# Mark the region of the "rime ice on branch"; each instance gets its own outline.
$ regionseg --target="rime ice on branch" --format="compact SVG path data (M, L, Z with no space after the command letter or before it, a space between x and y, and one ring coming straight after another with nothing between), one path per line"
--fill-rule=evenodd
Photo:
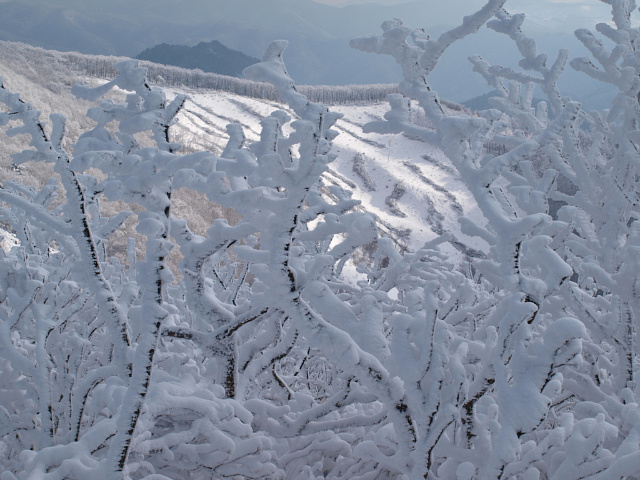
M495 6L488 27L513 39L524 59L518 65L526 71L490 65L477 55L471 58L474 68L500 93L491 103L496 108L470 116L447 116L428 87L427 78L443 42L430 40L424 31L411 29L398 20L383 23L384 34L356 39L351 45L363 50L392 55L401 66L404 77L400 91L408 98L417 99L436 131L421 131L408 121L407 99L396 95L389 98L391 109L383 121L368 125L370 131L402 133L432 141L435 137L473 194L488 223L480 226L468 218L461 218L463 232L483 238L491 247L489 258L474 262L469 273L478 282L475 288L491 294L486 317L473 318L472 342L460 341L476 359L473 370L467 370L456 413L447 415L444 403L435 410L424 433L427 439L440 418L452 418L433 448L423 446L425 478L521 478L578 478L601 471L601 479L623 470L628 476L638 472L627 449L629 441L623 424L622 403L631 402L637 410L635 373L637 369L636 299L628 286L637 282L628 276L635 262L623 253L635 249L637 233L637 151L638 63L633 54L638 33L629 20L636 2L611 0L615 28L601 23L596 29L617 45L610 52L590 33L581 29L575 33L602 66L600 70L588 59L572 60L571 66L621 88L610 112L585 114L578 104L561 95L556 83L568 59L568 51L561 50L552 66L547 66L547 55L538 53L535 42L521 31L524 15L510 15L495 2L488 2L484 9ZM539 85L547 96L556 120L548 119L545 102L532 109L534 86ZM490 142L501 144L507 153L494 156L486 147ZM577 449L558 464L550 459L566 448Z

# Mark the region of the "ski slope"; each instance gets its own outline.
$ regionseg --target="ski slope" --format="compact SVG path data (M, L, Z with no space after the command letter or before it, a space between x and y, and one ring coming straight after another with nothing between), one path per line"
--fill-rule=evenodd
M438 147L398 134L363 133L362 126L371 121L381 120L388 107L386 103L361 105L336 105L329 108L341 113L344 117L335 124L339 134L334 141L334 152L337 156L324 177L326 185L336 185L352 192L354 197L362 202L361 208L376 215L379 221L381 234L391 236L400 249L413 251L442 234L450 233L454 239L442 247L458 263L469 256L482 256L486 246L479 240L462 234L458 220L463 215L475 218L480 214L470 194L465 188L452 165ZM208 149L220 155L227 141L226 125L230 123L242 124L249 143L259 140L260 120L276 110L283 109L294 116L284 105L273 102L245 97L218 91L173 89L169 90L170 96L185 92L189 97L176 125L172 127L173 140L178 140L190 149Z

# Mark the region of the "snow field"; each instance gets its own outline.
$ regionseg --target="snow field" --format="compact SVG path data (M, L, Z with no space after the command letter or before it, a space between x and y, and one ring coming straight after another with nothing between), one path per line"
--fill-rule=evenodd
M361 208L376 215L380 222L381 234L392 236L402 249L417 250L426 242L446 233L453 235L455 246L448 243L442 246L454 264L463 261L469 253L474 256L482 255L487 246L482 240L462 234L458 220L463 214L481 222L481 216L471 195L465 187L447 158L439 148L401 134L362 133L362 126L368 122L381 118L388 109L387 103L365 105L332 105L329 109L345 116L336 123L335 129L340 133L333 142L336 158L323 177L327 185L336 185L353 192L353 197L363 202ZM172 88L168 95L187 94L189 98L184 110L179 114L179 122L171 129L177 140L190 139L199 146L206 146L219 155L227 140L226 125L230 123L240 123L249 142L258 141L260 129L259 121L276 110L283 109L293 116L292 111L282 104L240 96L220 91L186 90ZM356 155L360 155L365 159L364 166L376 189L371 191L360 176L354 172L353 166ZM390 208L387 201L399 184L403 193L396 201L397 209Z

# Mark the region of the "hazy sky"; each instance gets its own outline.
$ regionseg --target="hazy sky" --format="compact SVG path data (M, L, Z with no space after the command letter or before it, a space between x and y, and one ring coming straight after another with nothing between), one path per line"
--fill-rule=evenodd
M597 0L508 0L504 7L512 13L524 12L527 16L527 25L531 28L550 30L564 30L582 27L592 28L594 23L610 20L610 7ZM463 16L481 8L487 0L422 0L433 4L434 10L434 17L441 17L452 22L452 15ZM335 5L342 5L368 3L376 3L390 5L407 2L407 0L314 0L320 3Z

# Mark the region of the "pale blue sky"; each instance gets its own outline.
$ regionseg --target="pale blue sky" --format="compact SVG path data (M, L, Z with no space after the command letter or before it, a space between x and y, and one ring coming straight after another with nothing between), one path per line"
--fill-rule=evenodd
M513 13L522 12L527 14L527 24L529 28L555 31L564 30L571 30L582 27L592 28L595 23L610 20L610 7L597 0L507 0L504 8ZM433 5L434 17L434 23L450 23L482 7L487 2L483 0L422 0ZM406 2L408 0L314 0L318 2L334 5L345 5L359 3L376 3L390 5Z

